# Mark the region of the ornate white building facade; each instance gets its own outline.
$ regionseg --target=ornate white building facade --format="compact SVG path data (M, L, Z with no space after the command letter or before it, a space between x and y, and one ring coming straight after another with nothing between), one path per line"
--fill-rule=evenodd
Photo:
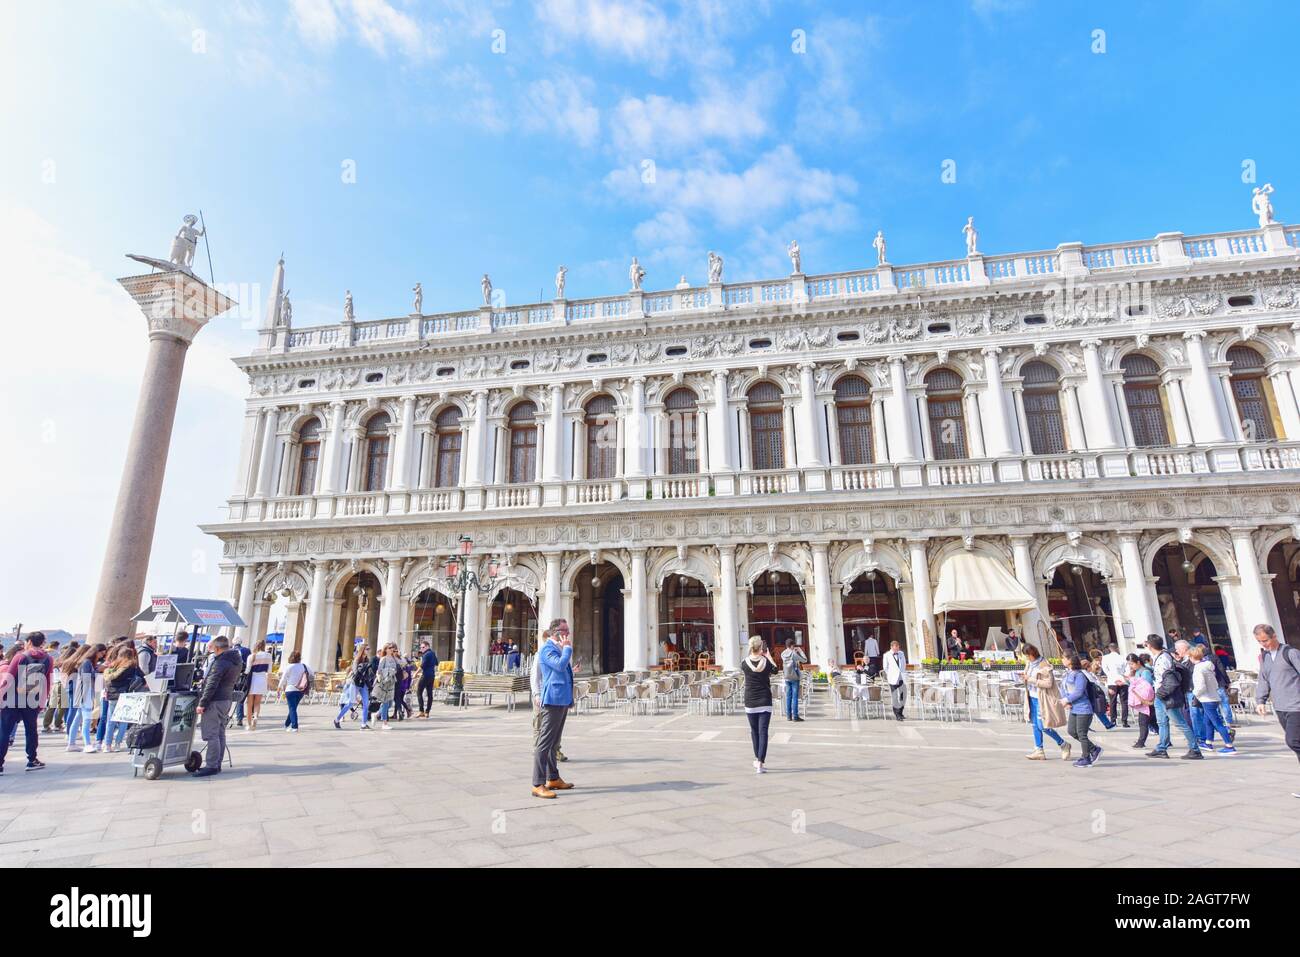
M1033 640L1050 625L1079 645L1116 637L1125 651L1150 632L1201 627L1243 661L1254 660L1253 624L1270 621L1296 641L1300 479L1300 230L1272 223L1248 231L1097 246L1065 243L1052 250L898 267L885 263L856 271L732 284L719 281L660 292L357 321L349 302L339 325L293 329L279 264L258 349L235 361L251 380L239 463L225 521L204 527L223 541L223 577L254 638L265 633L275 602L287 605L287 641L316 669L350 656L353 636L406 646L426 634L448 655L456 611L439 569L463 533L507 566L489 594L469 599L464 612L470 666L497 639L514 637L527 650L540 621L568 616L589 670L650 665L669 649L704 653L735 667L744 634L799 637L818 664L849 661L868 634L904 642L911 660L931 654L949 626L982 643L987 627L1017 625Z

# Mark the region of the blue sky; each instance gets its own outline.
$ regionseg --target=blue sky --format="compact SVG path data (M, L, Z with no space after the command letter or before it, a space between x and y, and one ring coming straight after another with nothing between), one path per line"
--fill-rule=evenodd
M145 347L142 321L111 280L127 271L125 251L164 255L182 213L204 209L218 281L245 284L247 315L256 316L277 255L284 250L298 325L335 320L348 287L361 320L408 312L413 282L423 282L425 311L474 307L485 270L512 303L550 296L556 266L568 265L570 298L623 291L631 255L640 256L651 289L704 280L706 250L722 252L728 280L785 273L785 243L797 237L808 273L856 268L871 261L870 238L883 227L894 263L954 258L962 254L961 224L974 214L986 253L1251 226L1244 161L1275 186L1279 219L1295 221L1297 124L1285 53L1300 21L1295 4L1039 4L1009 0L871 5L555 0L509 4L338 0L6 4L0 15L0 92L7 148L0 150L1 269L15 344L3 361L5 445L21 457L0 483L6 502L25 501L3 559L0 622L85 628ZM250 348L254 335L236 316L213 324L192 349L148 588L177 593L215 589L215 549L193 526L214 519L232 484L244 385L225 358ZM941 181L944 160L955 162L956 182ZM356 183L343 182L346 162L355 162Z

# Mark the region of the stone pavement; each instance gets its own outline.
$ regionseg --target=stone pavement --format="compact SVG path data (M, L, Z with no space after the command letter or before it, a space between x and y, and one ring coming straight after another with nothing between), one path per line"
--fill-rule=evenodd
M629 715L611 711L569 717L562 774L578 786L551 802L530 797L530 714L476 706L463 712L439 705L430 720L395 723L391 731L333 730L325 706L304 707L301 733L282 733L283 707L270 706L257 733L231 733L234 768L210 779L193 779L175 767L154 782L132 778L127 755L69 754L51 743L41 750L49 769L24 774L21 735L0 780L0 866L385 866L396 865L695 866L1288 866L1300 861L1300 769L1272 719L1252 718L1239 735L1239 756L1153 762L1130 748L1136 731L1099 732L1106 754L1097 767L1079 770L1060 760L1028 763L1029 734L1023 724L993 720L957 725L929 721L835 720L820 706L800 725L774 715L768 775L753 773L745 716Z

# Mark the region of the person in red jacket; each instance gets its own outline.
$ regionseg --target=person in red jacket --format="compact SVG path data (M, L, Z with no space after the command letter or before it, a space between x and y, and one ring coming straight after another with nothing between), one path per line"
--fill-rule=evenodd
M38 738L37 731L37 717L48 701L52 664L52 660L43 648L45 637L42 632L33 632L27 639L25 649L13 657L0 675L0 774L2 774L11 738L19 721L23 723L28 771L41 769L46 766L37 757Z

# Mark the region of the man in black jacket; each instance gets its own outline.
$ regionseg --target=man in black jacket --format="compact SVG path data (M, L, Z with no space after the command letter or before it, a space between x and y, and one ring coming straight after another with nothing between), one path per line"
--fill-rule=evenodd
M207 747L203 767L195 772L195 776L203 777L219 774L226 747L225 729L231 712L234 686L242 670L240 654L229 647L227 637L218 636L211 639L206 674L198 702L197 713L200 717L200 733Z

